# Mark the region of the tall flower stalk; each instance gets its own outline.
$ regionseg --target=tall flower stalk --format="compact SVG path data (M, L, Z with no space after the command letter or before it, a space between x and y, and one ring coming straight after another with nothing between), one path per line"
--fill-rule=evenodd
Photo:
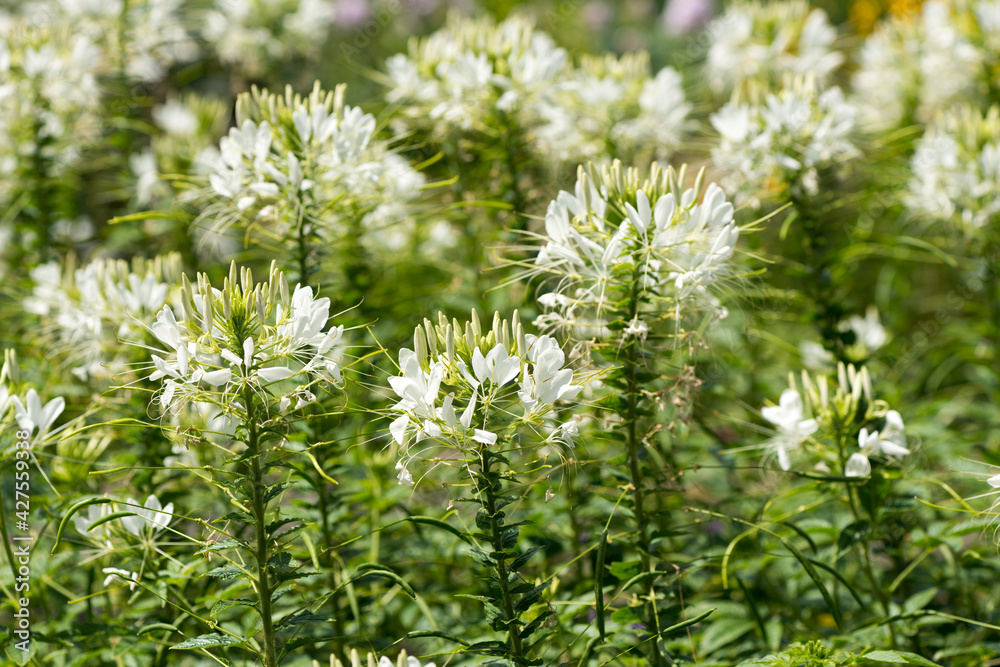
M317 399L313 391L342 384L340 343L344 327L328 327L330 299L315 298L310 287L297 286L291 295L283 274L272 264L268 282L256 284L249 269L233 266L220 291L211 286L206 276L200 273L196 290L184 277L180 318L169 305L160 310L151 332L167 349L152 354L153 371L149 379L163 382L154 402L166 413L176 414L205 403L218 408L235 427L233 438L221 447L229 454L229 469L218 471L220 479L213 481L238 509L219 519L230 526L222 531L229 539L205 544L200 553L220 554L226 563L207 574L222 579L245 579L255 592L253 601L221 599L212 609L212 617L231 607L251 606L259 617L260 636L242 637L227 631L199 636L172 647L178 649L240 646L266 667L277 667L287 650L284 643L307 622L322 620L314 611L323 601L311 601L299 606L277 603L280 587L304 575L288 551L298 531L278 532L295 518L284 517L278 500L291 484L275 475L295 457L313 457L308 448L298 452L285 438L306 407Z
M725 311L710 290L730 274L730 263L739 234L733 218L733 208L717 185L704 186L704 171L698 174L693 187L685 188L686 170L654 166L646 177L617 163L599 173L592 167L579 169L575 193L561 192L547 209L543 245L526 274L542 276L549 290L538 298L546 311L536 323L562 332L590 346L607 367L605 383L612 391L604 404L618 414L610 437L622 443L633 516L632 545L639 557L643 576L645 623L650 636L647 651L650 662L661 665L667 655L660 641L661 622L655 582L661 575L650 537L658 524L649 519L656 511L650 506L649 479L665 477L666 487L679 472L673 451L654 444L660 427L655 416L655 401L671 378L677 385L692 382L684 368L673 378L663 376L655 361L691 343L686 325L707 315L724 316Z
M426 320L414 332L414 348L399 351L400 375L389 378L389 384L399 400L390 412L396 416L389 429L401 452L397 467L401 484L414 484L410 466L419 459L432 458L431 451L440 447L454 450L463 473L472 480L469 497L460 499L478 505L475 521L476 531L468 534L470 556L487 570L489 588L476 598L483 604L486 619L492 629L506 634L506 641L481 641L465 649L470 652L507 659L517 665L532 665L533 648L541 640L528 641L553 614L546 608L538 608L546 584L532 585L519 574L537 548L521 551L517 547L522 521L510 522L510 507L527 493L517 473L534 456L539 445L565 441L565 426L552 423L551 414L557 402L571 400L581 391L558 343L551 337L525 334L516 312L509 322L495 315L491 329L484 331L476 311L465 325L440 316L437 326Z

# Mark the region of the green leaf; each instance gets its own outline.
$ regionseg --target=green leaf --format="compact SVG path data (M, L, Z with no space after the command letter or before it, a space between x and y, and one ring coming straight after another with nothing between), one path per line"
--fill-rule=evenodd
M469 539L463 532L441 520L432 517L424 516L409 516L406 520L414 523L432 526L448 532L468 543Z
M328 622L330 619L324 616L318 615L313 613L308 610L302 610L286 617L280 621L275 627L276 631L303 625L314 622Z
M247 598L237 598L235 599L225 599L219 600L214 604L209 613L211 617L215 617L221 612L236 606L241 606L256 607L255 601Z
M393 571L386 569L381 569L377 570L368 570L357 572L355 577L350 580L352 581L369 576L384 578L393 581L398 584L409 597L416 599L416 593L409 584Z
M170 647L171 650L190 649L202 649L212 647L220 647L237 645L245 642L239 638L215 633L203 635L187 640L179 644Z
M838 537L838 548L842 551L846 551L862 540L868 535L871 523L867 520L859 520L850 524L843 529Z
M194 553L199 554L211 552L216 552L227 549L240 547L245 549L247 546L246 542L236 539L227 539L210 544Z
M642 619L637 612L637 608L629 607L625 607L615 611L611 615L611 620L617 623L624 625L635 623L641 623Z
M213 521L217 523L231 521L238 521L244 523L252 524L254 521L253 517L248 513L241 510L235 510Z
M599 635L602 641L605 639L606 630L605 625L605 612L603 586L607 545L609 535L607 529L603 529L597 552L595 567L595 578L594 587L596 614L596 619Z
M754 629L756 625L754 621L749 619L729 618L722 618L709 624L703 634L698 653L710 654L732 643Z
M236 565L229 564L211 570L203 575L222 579L228 579L246 576L246 573Z
M897 663L921 665L927 667L941 667L940 665L918 655L911 653L899 651L874 651L864 655L863 658L870 661L879 662Z
M615 562L610 565L609 569L611 574L619 580L627 580L639 574L641 567L640 561L627 561L623 562Z

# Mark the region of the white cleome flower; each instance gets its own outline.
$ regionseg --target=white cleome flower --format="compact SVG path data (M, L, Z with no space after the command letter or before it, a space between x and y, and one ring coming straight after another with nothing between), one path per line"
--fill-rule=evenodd
M160 532L168 526L172 519L173 503L168 503L164 508L155 495L150 495L142 505L132 498L128 499L125 504L125 510L136 514L122 518L123 525L132 535L141 536L146 532L153 533Z
M713 160L722 168L730 172L734 187L747 197L766 196L772 187L787 185L796 188L806 195L816 194L818 187L818 171L834 167L859 153L851 138L855 130L856 108L845 100L842 92L837 87L819 91L813 78L790 80L776 93L768 94L757 104L731 102L711 117L711 123L720 136L719 144L712 150Z
M761 409L761 415L768 421L777 426L779 432L771 441L771 445L778 458L779 464L782 470L789 470L791 466L789 452L799 446L805 439L819 428L818 424L815 419L805 419L802 399L799 393L793 389L785 389L781 395L777 406L768 406Z
M811 9L806 0L782 0L777 2L738 2L728 6L726 12L709 24L708 33L712 40L706 63L706 74L709 86L717 93L725 94L751 81L764 84L779 82L783 76L812 74L823 84L843 60L843 55L833 48L837 34L822 9Z
M988 84L983 75L986 62L997 53L996 46L990 47L989 35L1000 36L996 30L990 31L989 2L960 3L931 0L923 4L921 14L917 19L899 18L881 23L865 40L859 55L859 66L853 77L853 98L859 106L861 123L869 130L885 130L909 122L928 123L940 112L963 100L985 102ZM983 27L979 30L967 30L978 22Z
M906 438L903 431L904 427L900 414L896 410L891 410L886 413L884 426L881 432L877 430L869 432L867 428L862 428L859 434L858 443L861 452L852 454L845 468L845 475L849 477L865 477L871 474L870 456L893 459L910 454L910 450L906 448Z
M1000 107L994 105L985 111L966 106L960 106L938 116L919 141L911 162L913 177L903 201L913 213L930 221L945 221L968 233L975 233L1000 218Z
M548 278L553 290L538 300L548 311L537 320L541 326L572 329L581 340L604 335L602 319L615 290L623 287L621 272L615 269L621 264L632 264L640 274L641 288L657 292L656 302L679 318L683 305L707 304L709 310L715 310L718 305L710 290L728 274L739 232L733 217L734 210L721 189L713 183L701 190L701 175L695 188L680 189L684 174L654 166L648 179L640 181L637 170L626 170L617 161L600 175L580 169L575 194L561 191L546 212L544 242L535 259L535 273ZM609 188L628 182L628 191L621 194Z

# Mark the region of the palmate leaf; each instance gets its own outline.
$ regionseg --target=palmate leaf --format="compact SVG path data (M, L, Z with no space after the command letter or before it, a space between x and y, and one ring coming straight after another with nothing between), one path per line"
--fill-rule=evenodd
M213 647L224 647L245 644L245 640L235 637L215 633L202 635L185 641L170 647L171 650L192 649L201 649Z

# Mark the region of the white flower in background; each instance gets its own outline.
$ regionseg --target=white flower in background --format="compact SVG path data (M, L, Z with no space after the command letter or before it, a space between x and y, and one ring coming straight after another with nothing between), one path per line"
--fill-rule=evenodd
M54 263L40 265L30 272L34 285L31 296L25 299L25 310L40 316L53 351L70 360L72 373L80 379L110 379L113 375L129 372L132 359L120 344L120 340L133 338L154 322L157 313L167 301L179 282L180 254L174 254L150 260L136 260L130 264L121 260L97 260L76 269L70 261L64 268Z
M425 178L374 136L376 125L374 116L344 104L344 85L331 92L322 91L317 84L307 98L287 92L284 96L257 89L237 99L236 124L220 142L218 151L204 151L199 161L206 167L201 202L204 208L199 220L221 234L234 224L260 229L270 244L279 238L292 253L299 234L322 236L327 246L348 240L355 245L358 241L384 250L388 238L399 248L408 248L414 225L408 214L408 204L417 198ZM404 240L391 240L398 227L406 229Z
M106 2L62 2L58 0L43 0L32 4L30 10L43 13L48 21L61 21L73 27L74 34L84 35L101 49L102 69L115 74L121 71L132 81L153 82L162 80L172 65L192 61L199 55L197 46L185 27L191 17L183 15L182 0L110 0Z
M843 61L843 55L833 48L837 35L823 10L811 8L805 0L783 0L776 2L753 1L730 4L722 15L712 21L707 30L711 40L706 65L707 84L717 93L726 94L750 81L765 84L778 82L786 75L811 75L823 84Z
M958 107L937 117L919 141L911 162L913 176L903 199L908 208L918 216L934 221L945 221L964 231L973 233L997 221L1000 216L1000 107L995 105L985 111L966 106Z
M75 514L72 518L74 526L78 533L85 536L90 535L90 526L97 521L110 514L110 503L104 503L102 504L93 504L87 507L87 514L79 513Z
M861 429L858 439L858 445L861 451L851 455L846 466L845 475L849 477L868 477L871 473L871 465L869 457L890 458L898 458L909 454L910 450L906 448L906 438L904 432L904 427L900 414L894 410L889 410L885 416L885 425L881 431L870 431L866 428Z
M781 395L777 406L766 406L761 409L761 415L768 421L777 426L778 433L770 442L772 448L777 456L780 467L786 471L790 469L791 464L789 452L799 447L803 441L815 432L819 427L817 420L804 418L803 400L800 394L795 389L785 389Z
M534 110L534 134L541 155L564 162L582 162L609 154L609 140L614 146L613 154L647 152L661 158L667 157L679 146L687 126L687 117L691 107L685 99L682 76L675 70L666 66L652 77L647 53L639 52L616 57L583 57L579 67L567 72L547 97L540 99Z
M883 130L914 121L925 123L931 121L936 113L947 109L960 100L984 101L987 86L983 76L985 61L991 57L989 49L976 45L972 35L965 34L967 26L976 24L976 15L988 16L988 2L960 3L931 0L923 4L921 15L916 19L895 19L881 23L865 40L859 54L859 66L852 80L853 98L859 107L861 123L869 130ZM983 26L983 33L989 34L985 26L990 22L988 17ZM973 6L977 7L975 14L968 9Z
M526 134L539 159L558 162L577 161L605 155L611 142L619 151L638 151L663 156L677 148L683 135L690 106L685 100L680 73L668 67L652 76L648 54L640 53L622 56L584 57L576 67L549 36L535 29L529 20L515 16L498 23L453 17L443 29L421 40L412 41L407 53L394 56L387 61L387 74L391 82L386 100L401 107L397 125L429 131L439 141L457 132L490 130L498 115L511 125L506 131Z
M202 36L215 50L223 63L237 67L250 76L258 77L276 64L298 58L313 59L318 56L335 18L335 3L329 0L216 0L198 23L202 26Z
M549 416L557 402L574 398L584 387L573 383L575 373L565 366L565 354L552 337L525 334L516 316L510 321L503 321L496 314L492 331L483 331L475 312L473 319L463 327L456 321L450 323L441 315L437 327L427 321L415 330L415 350L404 348L399 353L400 375L388 378L389 386L399 400L390 409L393 420L388 428L392 438L403 449L396 467L400 484L412 485L413 479L408 464L424 451L439 445L461 450L492 445L515 434L523 426L549 423ZM557 428L568 445L576 431L567 426Z
M859 154L851 138L855 130L856 108L845 100L839 88L834 87L821 92L817 88L813 79L789 80L778 92L769 94L758 104L731 102L711 116L711 123L720 135L720 142L713 150L713 160L722 168L731 172L733 184L753 198L773 186L786 184L798 188L807 196L818 191L818 171L831 168Z
M65 400L62 396L54 398L43 405L36 389L30 388L23 403L18 396L11 397L19 429L27 431L33 435L34 439L39 440L44 437L65 408Z
M121 580L129 584L129 590L134 591L138 583L140 578L137 573L117 568L103 568L101 572L107 575L102 585L108 587L117 580Z
M424 664L421 660L413 656L406 656L406 660L405 665L399 665L398 667L436 667L436 663L432 662ZM386 656L381 656L379 659L378 667L397 667L398 661L395 663Z
M44 177L52 179L67 177L82 167L81 160L87 148L100 135L102 94L97 78L102 63L100 51L90 39L57 15L42 23L32 24L16 16L0 21L0 205L5 211L13 207L15 197L36 187L28 180L39 162L44 165Z
M856 343L864 346L868 352L873 352L883 346L888 339L888 333L880 322L877 308L872 305L867 308L865 318L858 315L852 315L845 321L840 324L840 330L845 331L851 331L856 336Z
M563 191L550 203L545 220L544 244L535 258L535 273L548 278L553 290L538 300L547 311L536 323L540 326L572 329L581 340L604 335L602 318L617 290L624 289L623 278L614 267L631 262L639 270L642 287L652 289L651 299L668 305L660 311L681 315L681 304L704 304L714 312L719 305L709 290L728 275L739 231L734 222L733 208L720 188L713 183L703 190L701 174L694 188L681 189L685 174L654 165L648 179L641 180L636 170L626 170L617 161L600 175L580 169L574 194ZM637 320L636 329L625 333L630 336L644 333ZM627 192L619 193L617 184L624 184ZM642 322L648 332L649 321Z
M125 502L124 511L133 512L134 516L128 516L121 519L123 525L127 531L138 537L146 533L155 534L165 529L170 524L174 507L173 503L169 503L164 507L155 495L150 495L143 504L139 504L135 499L130 498Z
M803 367L814 372L825 372L834 366L836 361L834 355L821 344L814 341L802 341L799 345L799 351L801 358Z

